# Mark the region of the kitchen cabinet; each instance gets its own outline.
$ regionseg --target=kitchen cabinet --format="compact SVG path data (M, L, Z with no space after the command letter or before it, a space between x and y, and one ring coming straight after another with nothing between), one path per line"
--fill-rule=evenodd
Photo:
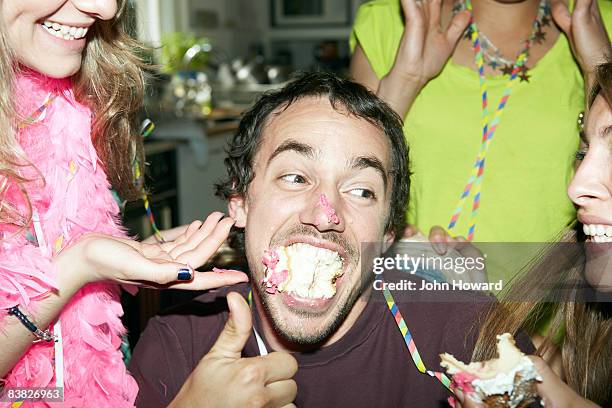
M188 223L196 219L204 220L212 211L221 211L227 214L227 202L215 196L214 184L226 177L224 161L226 155L225 150L228 141L232 136L237 125L232 123L220 126L210 126L204 128L202 137L206 139L206 147L204 152L197 152L190 143L182 143L177 147L178 210L180 224ZM206 157L197 157L203 153Z
M178 225L189 223L197 219L203 220L213 211L227 212L227 206L225 202L215 196L214 184L224 178L226 173L224 164L226 144L237 128L238 121L236 117L223 118L227 121L219 123L208 120L197 118L172 118L155 120L157 127L153 135L154 139L176 143L176 171L178 204L177 215Z
M170 141L152 141L145 143L145 158L147 165L145 173L145 186L148 192L148 199L154 214L157 226L161 229L167 229L178 224L178 200L176 159L177 153L176 149L177 144ZM123 212L123 224L130 235L142 239L152 235L153 231L142 200L127 202Z

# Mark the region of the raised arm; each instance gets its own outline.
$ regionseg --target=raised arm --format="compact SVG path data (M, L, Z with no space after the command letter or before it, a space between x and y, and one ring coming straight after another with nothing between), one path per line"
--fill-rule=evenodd
M427 82L438 75L452 54L461 35L469 23L469 12L463 11L454 16L446 29L442 28L440 19L441 7L441 0L432 0L423 2L414 0L402 0L401 4L405 19L405 28L391 70L379 80L374 72L364 50L358 43L355 49L351 62L350 71L354 79L362 83L374 91L393 108L400 117L404 118L421 89L425 86Z
M596 66L606 61L606 59L612 52L610 40L603 21L597 0L576 0L573 12L569 11L567 6L563 0L552 0L551 5L553 19L562 30L569 40L572 51L581 69L584 79L587 99L589 96L589 92L594 81L594 73Z

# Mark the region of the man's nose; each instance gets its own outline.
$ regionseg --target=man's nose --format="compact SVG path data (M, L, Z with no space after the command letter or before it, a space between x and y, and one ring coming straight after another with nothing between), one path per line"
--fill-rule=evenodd
M300 214L300 222L304 224L311 225L321 232L332 231L343 232L345 227L345 222L339 209L337 196L332 194L327 194L323 192L315 192L307 201L306 207Z
M117 13L118 9L117 0L72 0L73 5L80 11L93 17L102 20L109 20L113 18Z

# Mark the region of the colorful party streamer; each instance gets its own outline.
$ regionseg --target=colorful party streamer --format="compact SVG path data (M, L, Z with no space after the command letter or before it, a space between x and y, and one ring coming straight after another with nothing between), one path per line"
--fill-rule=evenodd
M519 73L528 59L530 46L534 39L533 33L526 42L514 65L507 85L503 92L492 121L490 119L488 104L488 92L484 70L484 55L480 43L479 33L473 18L470 24L471 37L475 54L475 60L479 75L482 106L482 125L483 129L481 146L477 156L467 183L463 189L459 200L452 214L448 227L449 232L455 227L462 212L466 200L474 188L472 208L469 224L467 239L472 242L475 233L478 211L480 206L486 158L491 142L498 127L512 91L519 78ZM466 0L466 9L472 12L471 0ZM534 23L534 33L539 28L537 19Z
M133 159L132 163L135 182L136 186L141 186L142 190L142 198L144 207L153 231L156 238L160 243L164 243L165 241L160 231L157 226L147 194L144 188L144 180L143 180L140 168L140 163L135 148L133 154ZM146 119L142 122L140 133L141 137L145 138L151 134L155 128L154 124L150 119Z
M17 126L19 130L26 128L31 125L43 119L45 115L48 108L58 95L49 94L46 98L42 105L35 111L30 115L22 121Z
M414 339L391 293L385 285L381 285L384 288L383 293L387 306L391 313L409 351L411 357L419 372L423 373L436 378L448 389L452 392L451 381L444 373L428 370L425 365L419 353ZM376 278L382 281L380 275Z

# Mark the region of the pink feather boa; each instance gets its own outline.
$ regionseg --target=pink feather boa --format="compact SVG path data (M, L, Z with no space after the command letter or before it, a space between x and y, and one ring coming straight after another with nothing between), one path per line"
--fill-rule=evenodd
M47 110L43 119L19 132L19 141L28 159L34 166L23 167L22 174L32 181L25 184L33 208L39 215L44 237L50 253L44 256L40 248L22 233L14 236L15 228L4 224L0 228L0 271L0 317L3 321L8 307L17 305L35 314L37 301L56 288L56 272L51 261L54 255L86 233L95 232L119 236L126 235L119 225L119 210L109 190L110 186L91 141L91 111L74 99L69 80L54 80L29 72L18 77L16 85L18 112L25 117L37 110L50 93L58 95ZM82 288L64 309L61 314L65 368L65 407L133 407L138 389L135 381L126 370L119 347L125 330L119 318L123 313L119 298L119 287L114 284L91 284ZM52 344L41 342L33 345L4 379L6 387L37 387L54 386L54 349ZM5 199L26 214L26 204L16 185L10 185ZM25 403L23 407L38 407L55 406L42 403Z

